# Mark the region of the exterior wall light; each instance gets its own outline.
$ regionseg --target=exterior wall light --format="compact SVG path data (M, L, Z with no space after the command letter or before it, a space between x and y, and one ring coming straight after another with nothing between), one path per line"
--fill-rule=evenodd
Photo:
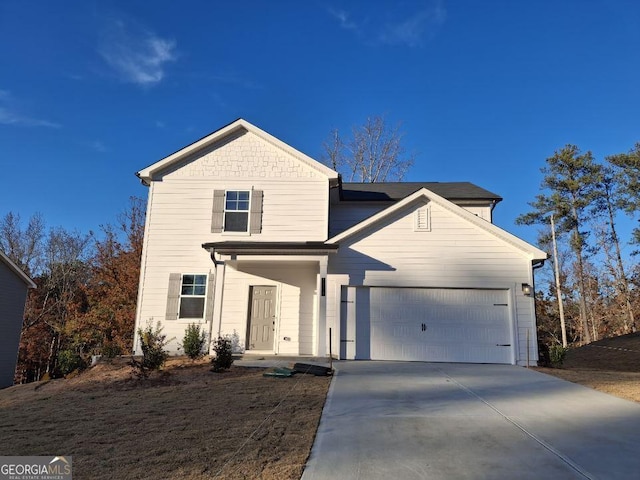
M525 296L532 296L533 292L532 286L526 283L523 283L522 286L522 291Z

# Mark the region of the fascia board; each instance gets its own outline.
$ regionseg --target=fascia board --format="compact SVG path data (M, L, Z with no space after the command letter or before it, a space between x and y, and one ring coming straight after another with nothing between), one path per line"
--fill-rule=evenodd
M36 285L31 278L27 275L10 259L0 250L0 260L4 262L29 288L36 288Z

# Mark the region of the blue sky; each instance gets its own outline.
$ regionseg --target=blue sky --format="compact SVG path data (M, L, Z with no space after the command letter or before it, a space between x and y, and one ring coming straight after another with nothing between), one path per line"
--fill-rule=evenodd
M147 197L133 173L241 116L315 159L321 157L322 143L334 127L344 133L370 116L384 114L392 125L401 121L407 149L417 153L417 160L406 181L470 181L505 197L495 210L495 223L527 240L535 242L536 228L514 226L514 220L537 194L545 158L569 142L600 157L629 150L640 140L640 1L506 1L268 1L222 2L200 1L3 1L0 7L0 216L11 210L24 218L41 211L48 225L88 231L114 220L132 195Z

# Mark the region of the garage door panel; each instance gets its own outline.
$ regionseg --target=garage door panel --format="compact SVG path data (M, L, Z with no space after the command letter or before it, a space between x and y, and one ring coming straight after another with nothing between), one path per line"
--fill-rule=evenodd
M491 363L512 363L511 333L506 290L478 290L370 287L371 358L383 360L402 360Z

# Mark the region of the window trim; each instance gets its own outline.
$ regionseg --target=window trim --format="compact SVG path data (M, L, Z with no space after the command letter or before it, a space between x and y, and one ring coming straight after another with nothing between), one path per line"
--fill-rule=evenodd
M251 230L251 207L252 203L253 189L239 189L225 189L224 202L223 208L222 229L222 233L231 234L237 234L241 235L246 234L250 234ZM235 213L242 212L246 212L247 215L246 228L245 230L239 230L235 231L231 230L226 230L226 218L227 212ZM249 194L247 201L247 210L227 210L227 204L228 196L229 192L236 192L238 193L245 192Z
M182 273L180 279L178 303L177 320L185 320L189 321L200 320L204 320L206 314L207 298L209 285L207 273ZM182 317L181 312L182 302L183 298L203 298L202 314L198 317ZM182 291L184 284L184 280L185 276L193 276L194 280L193 286L202 286L195 282L195 277L204 277L204 293L200 295L192 294L183 294Z

